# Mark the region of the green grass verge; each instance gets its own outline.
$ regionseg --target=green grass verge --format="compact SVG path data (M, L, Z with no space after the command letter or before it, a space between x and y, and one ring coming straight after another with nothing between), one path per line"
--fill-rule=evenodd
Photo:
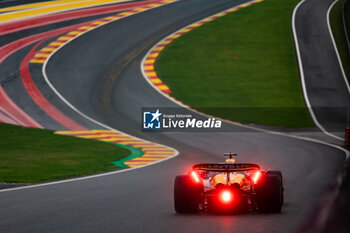
M347 34L350 35L350 3L349 1L345 4L344 8L345 16L344 14L345 20L346 23L345 23Z
M177 39L163 50L156 62L155 68L160 78L173 91L172 95L177 99L197 109L204 107L205 112L214 115L239 122L292 127L310 127L314 125L304 105L296 59L294 52L294 45L291 28L291 14L298 0L284 0L282 5L280 0L265 0L264 2L245 8L199 27Z
M124 158L130 154L129 150L110 144L91 140L59 135L55 135L53 131L19 127L0 123L0 182L13 183L31 183L54 180L74 177L119 169L110 162Z
M344 70L345 73L349 81L350 73L350 55L348 50L344 27L343 24L342 7L344 3L345 0L339 0L333 7L331 10L330 15L330 23L333 35L336 42L337 47L342 63ZM346 12L345 18L348 23L347 26L349 26L350 22L349 12L350 10L350 4L346 7L345 14ZM350 29L347 30L350 32Z

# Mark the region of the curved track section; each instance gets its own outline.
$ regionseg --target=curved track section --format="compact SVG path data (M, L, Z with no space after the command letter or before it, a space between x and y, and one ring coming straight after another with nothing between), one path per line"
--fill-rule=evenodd
M334 178L344 159L344 154L341 150L322 144L264 132L226 123L225 126L230 128L230 132L222 133L144 133L140 131L140 115L142 107L178 107L178 105L157 92L144 78L140 69L141 61L151 47L164 37L194 22L245 2L241 0L184 0L124 18L97 28L76 38L51 55L42 75L41 64L31 64L30 71L36 84L54 106L85 128L102 128L102 124L148 140L168 145L178 149L181 155L165 162L142 168L120 173L69 182L59 182L55 185L35 187L0 193L0 214L1 218L0 229L5 232L216 232L292 232ZM283 171L285 183L285 197L286 203L281 214L266 215L258 214L247 214L231 216L191 215L175 215L173 208L173 180L176 175L185 173L195 162L222 161L222 152L233 151L239 152L241 161L258 163L265 169L277 169ZM83 114L78 113L67 106L44 81L45 76L61 96ZM33 118L44 124L45 114L32 114ZM15 97L14 89L18 86L11 86L6 89ZM56 123L47 124L54 129L62 127ZM31 49L26 48L17 55L22 56ZM94 119L95 123L83 118L82 114ZM47 41L39 49L51 42ZM16 103L20 105L21 101L17 99Z
M325 0L321 1L313 0L303 0L298 4L293 13L292 23L298 58L301 78L304 96L306 103L315 122L322 131L331 136L340 140L343 140L346 124L349 124L348 110L350 107L350 88L345 75L334 40L329 23L329 13L336 0Z

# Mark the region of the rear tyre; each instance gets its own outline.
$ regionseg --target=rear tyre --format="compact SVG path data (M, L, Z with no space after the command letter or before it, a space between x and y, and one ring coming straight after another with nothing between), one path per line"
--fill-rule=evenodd
M272 175L270 174L278 176L281 180L282 185L283 183L283 179L281 171L267 171L266 174Z
M282 187L281 195L282 197L282 205L284 202L284 196L283 192L284 190L283 183L283 179L282 172L280 171L267 171L267 174L272 174L277 175L280 179Z
M194 213L198 211L199 206L202 187L201 184L197 184L192 181L189 176L185 175L181 175L183 176L178 176L175 178L174 191L174 201L175 211L178 213Z
M268 172L263 176L260 184L256 187L257 199L257 203L260 211L265 212L272 212L276 213L281 212L281 210L284 200L283 191L282 176L281 172L273 171L272 172Z

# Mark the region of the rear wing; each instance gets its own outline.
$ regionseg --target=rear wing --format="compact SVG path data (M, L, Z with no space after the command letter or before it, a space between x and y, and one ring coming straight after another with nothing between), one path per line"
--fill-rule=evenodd
M213 171L232 172L237 171L256 170L260 170L260 166L259 166L255 164L241 163L243 164L197 164L192 167L193 170L198 170Z

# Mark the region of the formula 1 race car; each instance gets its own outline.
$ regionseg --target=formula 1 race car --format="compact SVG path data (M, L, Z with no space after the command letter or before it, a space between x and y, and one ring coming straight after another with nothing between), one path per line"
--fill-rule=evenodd
M174 191L174 197L175 211L178 213L194 213L201 210L211 213L231 213L253 211L257 210L263 212L280 212L284 201L282 173L279 171L262 171L258 165L245 163L238 163L231 157L238 154L225 153L225 156L229 156L225 163L209 164L200 164L194 165L187 175L180 175L175 178Z

